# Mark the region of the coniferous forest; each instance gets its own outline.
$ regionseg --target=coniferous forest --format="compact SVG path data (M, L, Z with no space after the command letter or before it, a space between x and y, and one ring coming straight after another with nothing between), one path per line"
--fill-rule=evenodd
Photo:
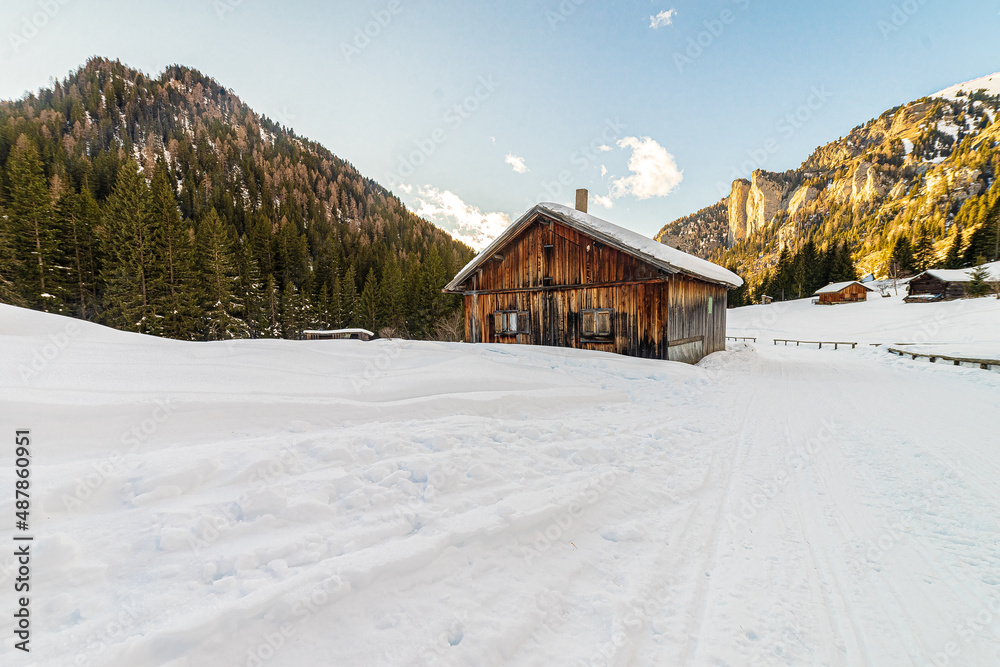
M760 302L762 295L767 295L776 300L791 300L812 296L816 290L830 283L858 280L859 276L846 243L831 243L824 249L819 249L812 240L807 240L798 251L791 251L787 246L783 248L776 266L764 275L760 282L752 286L747 283L729 293L729 307L737 307ZM729 270L735 270L735 266L731 265Z
M472 257L472 250L409 211L393 195L324 148L257 114L217 82L191 69L173 65L156 79L116 62L94 58L73 74L17 101L0 102L0 302L92 320L119 329L187 340L275 337L298 338L304 328L364 327L388 335L418 338L453 338L461 335L461 303L457 297L440 293L447 280Z

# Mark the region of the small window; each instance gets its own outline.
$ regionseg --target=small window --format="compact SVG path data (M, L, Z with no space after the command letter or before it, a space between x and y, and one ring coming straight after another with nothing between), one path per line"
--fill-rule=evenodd
M498 335L513 335L530 333L529 328L529 320L527 311L494 311L494 332Z
M581 337L585 339L610 339L613 335L613 309L587 309L581 311Z
M708 313L710 316L713 312L713 297L708 297Z

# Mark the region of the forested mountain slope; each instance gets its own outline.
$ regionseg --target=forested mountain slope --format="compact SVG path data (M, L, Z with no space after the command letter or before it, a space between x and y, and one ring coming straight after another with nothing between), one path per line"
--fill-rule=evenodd
M255 113L230 90L193 69L173 65L155 79L115 61L94 58L66 78L20 100L0 102L0 301L95 320L118 328L184 339L217 339L239 337L297 337L302 328L360 326L418 337L448 335L461 308L456 298L439 293L448 278L471 258L472 250L406 209L395 196L323 147Z

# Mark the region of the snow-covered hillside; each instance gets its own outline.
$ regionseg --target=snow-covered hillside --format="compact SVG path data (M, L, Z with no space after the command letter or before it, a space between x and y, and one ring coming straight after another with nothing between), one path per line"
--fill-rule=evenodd
M990 95L1000 95L1000 72L950 86L931 96L956 100L958 91L963 91L965 95L983 89Z
M850 341L868 345L874 343L892 345L901 343L915 345L949 354L986 357L1000 359L1000 300L990 297L933 303L904 303L907 287L902 280L895 288L890 280L876 283L866 302L830 306L813 304L811 298L735 309L729 312L727 327L729 336L758 336L758 343L770 344L774 338L819 341ZM995 275L1000 275L1000 263L984 265ZM880 296L879 287L887 290L889 297Z
M1000 414L1000 374L903 360L872 348L836 351L741 345L691 366L570 350L385 341L182 343L121 334L87 323L0 306L0 397L4 430L32 429L32 653L14 651L8 606L0 664L160 666L243 665L990 665L1000 654L1000 459L995 446L996 415ZM894 325L887 300L823 309L803 303L732 312L733 325L802 337L845 321L843 335L869 326L851 315L871 311L869 339L915 337L925 319L947 310L935 337L959 339L996 315L998 301L982 299L953 314L961 304L899 305ZM8 448L0 507L8 546L13 525L12 450ZM0 557L0 584L9 592L15 572L9 548Z

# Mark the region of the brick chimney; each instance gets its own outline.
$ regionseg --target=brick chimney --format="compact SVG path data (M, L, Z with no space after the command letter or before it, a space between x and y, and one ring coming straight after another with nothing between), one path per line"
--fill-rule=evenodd
M576 189L576 200L575 209L586 214L588 210L588 189Z

